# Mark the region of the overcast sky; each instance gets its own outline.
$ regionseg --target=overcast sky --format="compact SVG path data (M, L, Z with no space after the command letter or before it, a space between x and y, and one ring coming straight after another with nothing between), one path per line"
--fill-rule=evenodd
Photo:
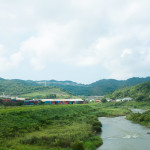
M102 79L114 78L115 79L126 79L134 76L145 77L150 75L150 0L0 0L0 77L9 79L20 78L18 79L47 80L53 79L60 80L72 80L81 83L90 83Z

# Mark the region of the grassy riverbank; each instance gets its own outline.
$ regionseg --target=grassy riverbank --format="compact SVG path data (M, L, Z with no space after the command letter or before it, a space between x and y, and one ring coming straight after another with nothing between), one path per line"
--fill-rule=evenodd
M133 101L129 102L112 102L104 104L103 103L103 108L112 108L112 110L117 108L119 110L120 108L119 115L121 115L121 111L124 116L124 114L128 117L126 117L127 119L132 121L136 123L138 123L142 125L146 126L150 128L150 102L138 102ZM135 108L147 110L147 111L141 114L142 113L132 113L130 110L130 113L126 113L123 111L127 111L125 110L129 108ZM117 112L115 111L114 111L115 113ZM113 110L112 113L113 115ZM108 116L108 111L107 114Z
M86 150L94 150L102 144L102 139L96 134L101 132L101 124L98 120L98 117L103 116L118 116L127 114L131 111L125 109L106 107L101 104L88 104L86 105L54 105L32 106L8 107L1 107L0 110L0 149L7 150L12 149L19 150L23 150L56 149L69 149L78 150L80 146L80 148Z
M127 119L132 121L136 123L138 123L142 125L146 126L150 128L150 110L147 111L141 114L139 113L133 113L129 115L127 115L126 119L127 117Z
M127 102L129 101L126 101L122 102L109 102L102 104L104 108L105 107L108 108L106 107L115 108L136 108L143 109L147 110L150 109L150 102L137 102L133 101Z

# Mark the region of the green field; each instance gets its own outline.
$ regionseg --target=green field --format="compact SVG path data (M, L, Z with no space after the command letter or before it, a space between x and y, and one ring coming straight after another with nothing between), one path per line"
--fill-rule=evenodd
M123 102L119 103L111 102L106 103L85 104L67 105L45 105L23 106L6 107L2 106L0 108L0 150L44 150L48 149L53 150L58 150L62 149L67 150L94 150L103 143L100 137L101 129L102 124L98 121L98 117L102 117L104 116L108 117L123 116L127 116L127 120L128 119L141 124L149 127L150 117L149 111L140 115L134 114L127 108L138 108L149 109L149 103L143 102Z
M30 106L6 107L0 107L0 149L7 150L13 149L16 150L28 150L53 149L58 150L56 149L81 150L94 150L103 143L101 139L100 136L96 136L101 132L101 124L98 120L98 116L116 116L129 114L130 112L129 110L121 108L114 108L106 107L100 104L85 104L87 105L81 104L83 105L52 105Z

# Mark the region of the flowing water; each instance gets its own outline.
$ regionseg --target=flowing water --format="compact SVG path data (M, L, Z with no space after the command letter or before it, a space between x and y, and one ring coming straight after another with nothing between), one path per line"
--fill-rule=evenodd
M150 129L146 127L142 126L138 124L133 123L130 121L125 119L125 116L121 116L121 117L110 118L106 117L100 117L99 119L101 122L103 126L102 129L103 131L101 137L103 140L103 145L96 150L150 150L150 134L147 134L147 132L150 132Z

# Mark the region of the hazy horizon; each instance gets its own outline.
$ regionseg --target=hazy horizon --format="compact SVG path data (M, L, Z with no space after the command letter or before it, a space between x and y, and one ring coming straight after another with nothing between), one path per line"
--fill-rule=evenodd
M77 82L72 80L69 80L65 79L67 80L63 80L49 79L46 80L42 79L38 80L30 79L25 79L17 78L11 79L12 78L8 79L9 80L22 80L29 81L27 80L36 81L34 82L39 81L52 81L50 80L61 81L59 82L63 81L61 82L68 81L74 82L80 84L86 84L84 85L89 84L90 84L100 80L116 80L118 79L109 78L105 79L107 78L100 79L92 82L86 83ZM125 79L121 79L117 81L122 81L127 80L133 78L146 78L150 77L150 76L145 76L147 77L133 77ZM6 79L7 81L7 79L8 78L4 78L2 79ZM1 78L3 77L0 77Z

